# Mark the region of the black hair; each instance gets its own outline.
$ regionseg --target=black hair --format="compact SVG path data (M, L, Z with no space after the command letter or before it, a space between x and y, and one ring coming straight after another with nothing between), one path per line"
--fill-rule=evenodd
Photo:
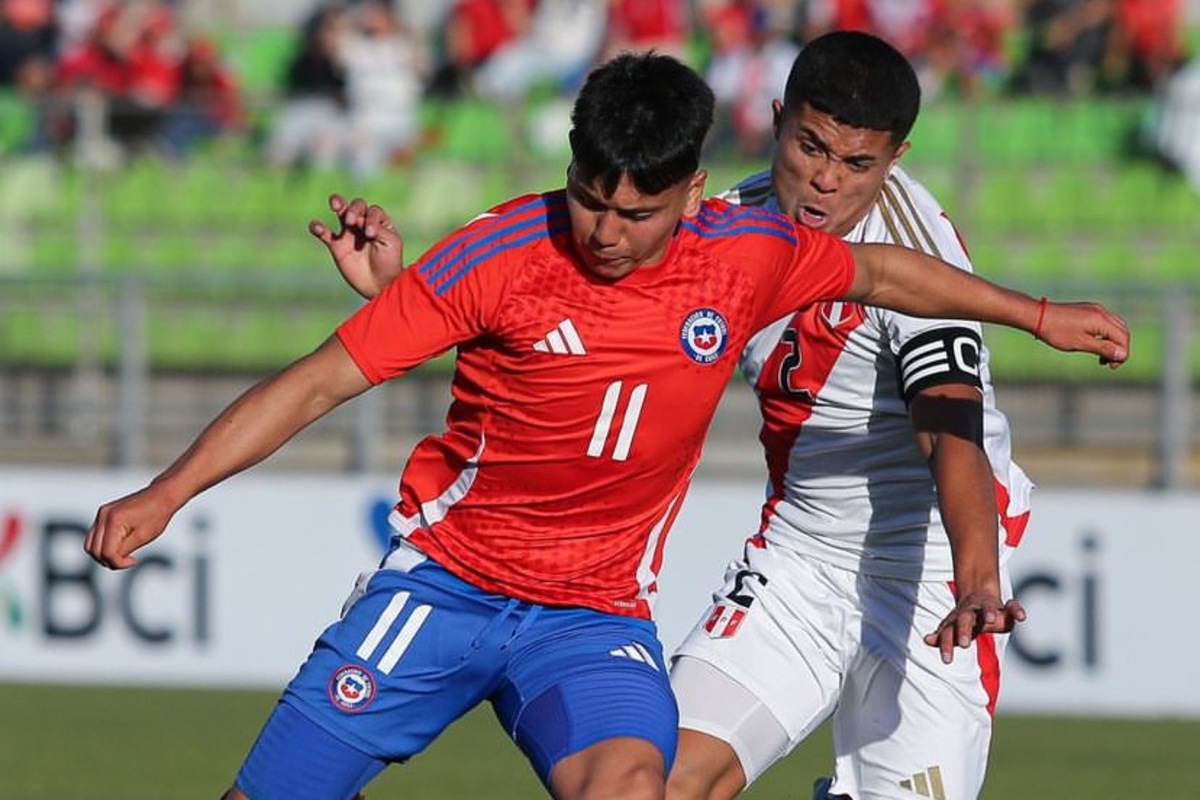
M642 194L658 194L697 173L705 138L713 122L714 99L712 90L694 70L672 57L651 52L636 54L624 53L591 71L572 109L570 139L573 161L581 179L588 183L598 181L606 194L611 195L625 175Z
M835 31L813 39L804 46L792 66L785 89L784 104L788 112L796 112L805 104L831 116L841 124L891 133L892 144L900 144L908 137L919 111L921 95L920 85L913 67L903 55L884 40L866 33L854 31Z

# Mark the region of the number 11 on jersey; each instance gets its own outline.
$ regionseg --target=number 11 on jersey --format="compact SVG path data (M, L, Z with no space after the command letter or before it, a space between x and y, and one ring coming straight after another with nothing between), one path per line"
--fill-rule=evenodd
M611 457L616 461L627 460L648 388L648 384L643 383L634 385L622 410L624 381L615 381L610 383L605 393L600 413L595 424L587 452L588 456L595 458L604 457L604 453L613 423L618 413L622 411L622 419Z

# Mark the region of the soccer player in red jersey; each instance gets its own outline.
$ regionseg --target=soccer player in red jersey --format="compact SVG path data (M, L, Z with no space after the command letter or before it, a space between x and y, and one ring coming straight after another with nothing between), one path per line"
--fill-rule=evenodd
M843 297L922 315L976 318L1023 328L1061 349L1089 351L1117 365L1128 356L1128 332L1121 318L1094 304L1053 304L996 286L915 251L888 245L852 246L769 211L703 199L702 143L712 121L713 94L695 72L669 56L623 55L592 71L572 113L572 160L564 190L514 199L489 211L432 247L312 353L251 388L218 416L183 455L143 489L101 507L85 542L89 555L116 570L137 563L133 553L162 534L174 512L197 493L260 461L328 410L454 346L458 355L446 431L416 446L400 480L392 549L319 640L266 723L226 798L349 798L389 763L402 762L428 746L449 724L486 699L555 798L662 798L676 745L678 717L651 614L666 533L678 511L716 405L747 340L766 324L817 300Z

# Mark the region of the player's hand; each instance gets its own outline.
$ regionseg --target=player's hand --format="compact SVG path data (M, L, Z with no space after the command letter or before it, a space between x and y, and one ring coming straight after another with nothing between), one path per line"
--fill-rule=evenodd
M100 564L112 569L124 569L135 566L138 562L131 554L160 536L178 507L167 499L163 491L152 484L142 490L101 506L86 537L84 547L87 553Z
M403 270L403 238L383 208L377 205L370 205L360 197L348 202L339 193L329 196L329 207L338 218L339 228L336 233L318 219L310 220L309 231L326 246L342 276L353 289L367 299L372 298Z
M924 636L925 644L939 649L944 663L952 663L955 647L967 648L978 635L989 633L1008 633L1020 622L1026 620L1026 611L1015 598L1002 603L998 596L987 593L969 593L958 599L956 606L940 623L935 631Z
M1127 360L1130 350L1130 334L1128 326L1123 319L1100 304L1087 302L1059 303L1046 301L1044 310L1040 312L1041 319L1034 331L1036 337L1059 350L1089 352L1097 355L1101 363L1115 369Z

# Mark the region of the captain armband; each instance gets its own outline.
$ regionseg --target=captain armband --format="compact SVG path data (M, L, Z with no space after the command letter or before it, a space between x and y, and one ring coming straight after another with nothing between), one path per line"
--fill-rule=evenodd
M900 391L907 405L921 391L932 386L947 384L962 384L981 389L980 366L981 338L978 332L968 328L952 327L927 331L907 341L898 353Z

